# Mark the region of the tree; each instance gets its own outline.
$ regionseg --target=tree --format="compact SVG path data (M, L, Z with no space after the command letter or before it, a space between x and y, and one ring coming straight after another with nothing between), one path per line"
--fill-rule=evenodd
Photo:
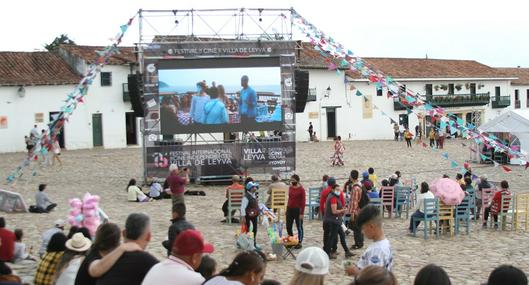
M44 46L49 52L54 51L58 49L59 45L64 44L70 44L75 45L75 42L69 38L67 34L61 34L61 35L57 37L49 44L45 44Z

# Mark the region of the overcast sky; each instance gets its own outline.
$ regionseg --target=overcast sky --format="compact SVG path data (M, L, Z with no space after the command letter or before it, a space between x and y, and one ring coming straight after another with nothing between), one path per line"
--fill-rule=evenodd
M529 67L529 2L522 0L481 0L413 0L345 1L269 0L265 1L193 0L130 0L126 1L110 0L92 0L88 1L66 0L45 1L39 0L4 1L0 10L1 41L0 51L30 51L42 48L43 44L50 42L59 34L66 33L79 44L92 45L106 45L122 24L140 9L239 8L286 8L293 7L316 26L360 56L391 57L419 57L461 59L473 59L488 65L500 67ZM125 38L124 44L131 44L138 41L137 21Z

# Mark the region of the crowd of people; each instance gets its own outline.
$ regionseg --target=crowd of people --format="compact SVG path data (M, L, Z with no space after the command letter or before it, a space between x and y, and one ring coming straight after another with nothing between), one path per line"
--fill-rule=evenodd
M337 258L339 240L344 252L344 275L349 276L351 285L385 285L398 284L397 278L392 272L394 265L393 249L384 232L383 219L380 207L369 205L370 199L380 197L376 189L380 186L394 186L403 185L400 170L380 182L372 166L362 173L353 169L344 185L340 186L335 178L324 174L317 213L321 215L323 240L320 247L304 245L304 229L303 224L307 199L306 190L299 175L290 175L289 186L274 175L266 192L258 192L260 184L249 176L243 181L239 175L232 176L232 184L226 188L226 199L233 190L243 191L240 209L229 209L226 203L221 207L225 218L232 217L232 222L239 222L252 232L255 250L241 250L226 268L220 270L210 254L216 250L186 217L185 186L189 181L189 170L172 165L164 186L154 186L159 192L170 196L172 200L172 220L162 245L167 251L167 258L160 261L146 250L152 239L151 220L148 215L141 213L128 214L123 230L115 223L107 222L99 226L93 237L87 228L70 227L69 233L65 233L66 221L57 219L51 227L42 234L42 244L35 256L32 248L27 249L23 241L23 229L7 230L5 218L0 218L0 284L22 284L21 280L5 263L38 262L34 281L35 285L68 284L84 285L93 284L176 284L237 285L280 284L277 280L265 280L268 258L258 244L258 219L262 212L262 207L271 207L272 189L284 189L288 194L286 212L286 231L288 236L297 235L298 242L293 249L302 249L297 255L289 285L324 284L332 261ZM492 271L486 284L528 284L525 273L511 265L502 265ZM448 275L440 266L431 264L422 268L416 275L414 284L452 284ZM424 207L420 201L434 197L426 182L421 182L413 217L424 217ZM143 202L154 199L143 192L132 178L127 185L128 201ZM495 214L494 209L503 194L509 193L507 181L501 181L501 188L484 211L486 216ZM464 192L472 191L471 167L467 167L467 172L456 178ZM476 193L491 186L484 174L476 186ZM357 263L350 260L356 255L355 250L364 249L364 238L371 241L363 253L358 255ZM46 197L39 197L42 208L50 210L51 201ZM265 193L269 196L263 206L259 202L258 193ZM355 242L350 248L347 244L346 235L352 233ZM41 183L37 195L42 195L47 186ZM240 219L233 218L238 210ZM410 219L410 231L413 227L413 219Z

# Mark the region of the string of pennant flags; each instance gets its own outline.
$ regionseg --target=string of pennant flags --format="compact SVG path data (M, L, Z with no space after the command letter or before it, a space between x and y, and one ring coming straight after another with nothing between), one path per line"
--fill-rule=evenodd
M43 134L36 142L32 150L30 151L31 155L24 159L9 175L6 179L11 186L15 186L18 179L24 175L24 171L31 166L31 160L36 161L47 156L52 147L53 143L57 138L57 136L61 131L65 124L73 114L78 105L85 102L84 98L88 93L89 86L91 86L103 67L108 64L111 57L120 53L118 47L121 42L123 37L135 19L135 14L127 23L120 26L120 30L112 40L113 44L101 50L96 51L97 56L95 62L89 65L86 72L80 81L68 95L58 114L54 115L48 125L48 131ZM37 168L33 167L31 175L37 176Z
M307 20L295 11L292 11L292 22L305 36L310 42L312 46L325 61L328 65L328 70L335 71L338 75L342 75L340 69L346 69L346 71L357 72L364 78L368 79L369 82L374 84L377 90L382 90L384 87L388 89L387 98L398 98L398 102L405 107L408 114L413 114L421 118L420 110L431 116L432 120L432 125L436 126L436 121L439 121L439 129L445 129L448 125L452 134L460 130L463 137L474 140L477 145L483 144L488 148L492 148L497 152L506 153L509 158L519 158L526 161L525 168L529 167L529 160L527 154L515 146L509 147L507 142L501 140L492 134L482 133L472 123L465 123L465 121L454 114L446 111L443 107L436 106L427 101L426 97L406 87L389 76L371 66L361 58L354 55L354 53L318 29ZM480 153L481 158L493 161L495 166L499 166L492 158ZM503 170L507 172L512 171L508 166L502 166ZM460 165L455 161L451 161L451 166L457 167ZM355 93L356 96L363 96L359 89ZM470 150L479 153L479 150L473 150L470 146Z

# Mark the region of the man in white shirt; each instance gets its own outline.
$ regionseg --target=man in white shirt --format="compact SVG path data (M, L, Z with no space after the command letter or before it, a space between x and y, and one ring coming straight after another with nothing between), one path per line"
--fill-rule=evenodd
M30 134L30 138L34 140L40 137L40 132L37 126L38 125L34 125L34 127L35 128L31 129Z
M152 267L143 280L142 285L200 285L205 281L204 277L195 271L200 265L203 253L212 253L214 249L213 245L205 242L200 231L189 229L180 233L174 242L172 246L171 254L168 259Z
M424 199L434 199L435 197L432 192L429 191L429 187L427 183L422 181L421 185L420 194L417 195L417 202L413 210L415 210L411 217L410 218L409 233L413 235L413 218L424 218L424 211L425 213L424 204ZM415 221L415 229L417 228L420 223L419 219L418 221Z

